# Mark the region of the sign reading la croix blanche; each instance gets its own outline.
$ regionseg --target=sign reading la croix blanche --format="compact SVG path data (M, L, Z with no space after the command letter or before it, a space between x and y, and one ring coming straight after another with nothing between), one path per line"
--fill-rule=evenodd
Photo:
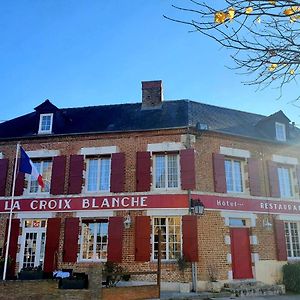
M148 194L146 195L129 195L86 197L28 198L19 198L15 199L13 207L13 212L40 211L73 211L94 210L143 209L185 209L189 208L188 194L156 194L154 195ZM192 194L192 199L198 199L202 201L206 209L219 210L245 211L266 213L300 214L300 200L286 200L284 201L280 199L272 200L268 198L262 199L252 199L214 195ZM11 207L11 199L5 198L0 201L0 212L9 212Z

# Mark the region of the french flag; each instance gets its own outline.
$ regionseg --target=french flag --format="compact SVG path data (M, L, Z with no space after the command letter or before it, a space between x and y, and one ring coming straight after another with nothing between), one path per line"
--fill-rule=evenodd
M22 147L20 147L20 151L21 155L20 162L19 171L25 173L30 174L34 180L37 180L38 184L43 188L44 188L44 184L42 176L38 171L31 160Z

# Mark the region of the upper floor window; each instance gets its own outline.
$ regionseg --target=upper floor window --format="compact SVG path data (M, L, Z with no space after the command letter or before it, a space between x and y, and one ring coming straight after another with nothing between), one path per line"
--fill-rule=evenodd
M158 259L158 229L161 229L161 251L162 259L167 260L174 260L181 256L182 250L181 226L181 217L154 217L153 220L153 231L152 254L152 259Z
M283 197L292 197L293 195L293 187L292 176L291 172L292 172L291 168L285 167L280 167L280 165L277 169L278 175L279 184L280 196Z
M44 184L44 188L40 188L42 187L38 184L38 181L33 179L32 176L28 175L28 184L27 188L29 193L39 193L43 192L48 193L50 192L51 177L52 171L52 159L46 159L34 161L33 162L33 163L39 173L42 175Z
M276 135L276 139L279 141L286 141L286 129L285 124L276 122L275 125Z
M40 115L39 130L38 132L41 133L51 133L52 131L53 118L53 114L51 113L49 114L42 114Z
M97 220L94 222L83 222L82 226L81 239L80 259L85 260L106 260L107 256L108 234L108 220L105 219L101 220Z
M174 188L178 188L180 184L179 183L179 154L173 153L171 154L155 154L154 157L154 187L158 189L162 188L169 189Z
M285 225L285 233L287 250L287 254L289 258L300 258L300 240L299 235L300 231L299 230L299 223L295 222L286 222Z
M243 182L243 174L242 169L243 163L241 160L233 159L225 159L225 170L226 182L227 192L242 192L244 191Z
M87 166L86 187L87 192L108 191L110 190L110 179L111 161L111 157L107 156L102 156L104 157L96 157L88 158L87 161Z

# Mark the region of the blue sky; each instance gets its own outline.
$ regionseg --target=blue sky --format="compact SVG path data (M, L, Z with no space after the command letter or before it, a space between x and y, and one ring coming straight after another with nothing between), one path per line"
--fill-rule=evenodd
M186 99L267 115L282 109L291 120L300 125L300 109L290 104L299 94L298 84L292 83L284 89L284 96L278 100L279 91L271 88L256 92L256 87L246 86L240 82L247 79L224 66L232 66L228 51L220 49L219 45L198 33L189 33L189 28L169 21L163 18L163 14L171 16L180 16L179 12L171 8L172 1L168 0L111 0L107 1L99 0L63 0L24 0L20 1L0 1L0 79L1 101L0 120L7 120L33 111L33 108L49 98L59 108L120 103L141 102L141 80L163 80L165 100Z

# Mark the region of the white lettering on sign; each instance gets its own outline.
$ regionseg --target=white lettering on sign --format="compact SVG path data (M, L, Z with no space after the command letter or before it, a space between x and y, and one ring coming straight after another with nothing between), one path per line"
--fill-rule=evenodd
M300 205L291 204L269 203L265 202L261 202L260 204L260 208L267 210L277 210L300 211Z
M30 204L30 208L33 210L46 210L67 209L71 209L70 203L71 201L71 199L53 199L48 201L46 200L32 200Z
M11 201L5 201L5 205L4 210L9 211L10 211L11 207ZM14 201L13 208L13 210L20 210L20 206L19 201Z
M237 207L239 205L236 201L222 200L217 200L217 206L228 207Z

